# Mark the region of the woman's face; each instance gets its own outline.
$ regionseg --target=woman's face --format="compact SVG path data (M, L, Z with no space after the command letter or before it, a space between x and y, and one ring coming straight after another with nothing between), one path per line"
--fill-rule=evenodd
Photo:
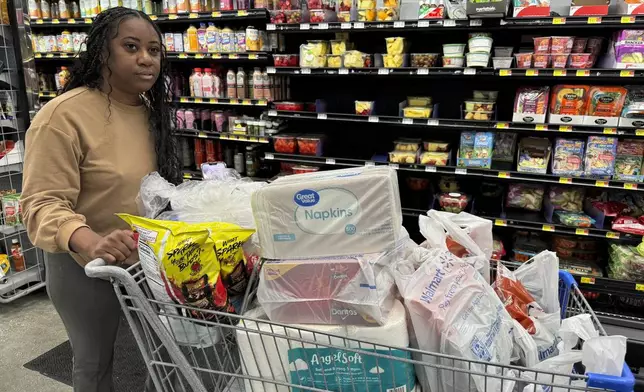
M136 96L151 89L159 76L161 57L161 44L159 36L152 25L144 19L133 17L122 21L118 27L118 35L109 42L109 56L107 67L104 71L104 76L112 88L126 94Z

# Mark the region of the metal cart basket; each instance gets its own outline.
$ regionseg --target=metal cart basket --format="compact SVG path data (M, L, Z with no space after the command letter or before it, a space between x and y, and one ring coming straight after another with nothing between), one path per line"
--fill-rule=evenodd
M421 392L421 386L415 380L413 369L418 373L426 367L435 367L443 379L453 379L467 377L470 392L476 391L475 380L482 381L486 392L524 390L525 385L535 385L534 391L575 391L598 390L633 391L634 377L625 363L621 377L592 374L571 374L539 371L522 367L472 360L414 349L390 346L363 340L358 336L334 334L272 322L256 317L241 316L198 309L154 299L142 269L138 263L126 269L107 265L100 258L89 263L85 268L87 276L111 280L157 391L179 391L210 392L214 391L277 392L289 391L406 392ZM563 318L585 313L590 314L600 334L606 334L569 272L560 271L560 300ZM294 349L303 349L309 355L316 355L326 366L311 367L293 362L287 353ZM394 380L397 387L390 387L391 377L386 381L373 383L385 370L395 367ZM186 316L190 310L201 312L203 319ZM243 307L247 306L251 297L247 291Z

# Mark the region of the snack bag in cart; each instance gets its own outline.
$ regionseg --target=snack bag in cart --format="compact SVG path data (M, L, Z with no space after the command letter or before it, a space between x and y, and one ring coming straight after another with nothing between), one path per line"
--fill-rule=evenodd
M119 214L139 235L139 255L141 263L158 268L167 292L171 299L177 303L208 310L235 313L235 309L230 302L230 296L243 293L248 282L246 263L242 245L255 231L250 229L244 229L235 224L219 222L201 223L191 223L155 220L124 214ZM208 320L215 319L216 315L190 310L189 317Z

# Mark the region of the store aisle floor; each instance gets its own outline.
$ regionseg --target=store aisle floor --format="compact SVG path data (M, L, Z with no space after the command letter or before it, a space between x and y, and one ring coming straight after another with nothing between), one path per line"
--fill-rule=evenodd
M54 392L70 392L72 388L31 370L25 369L23 365L67 340L67 336L61 321L44 290L19 299L9 304L0 304L0 365L1 373L5 375L0 378L0 391L7 392L22 392L28 390Z

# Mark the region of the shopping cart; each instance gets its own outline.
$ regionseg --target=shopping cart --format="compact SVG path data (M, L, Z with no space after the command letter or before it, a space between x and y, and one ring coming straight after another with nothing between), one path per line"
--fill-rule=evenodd
M314 391L421 392L418 382L412 390L406 387L415 383L413 372L394 373L394 383L400 387L389 388L390 378L375 386L372 378L381 376L383 368L409 369L415 366L416 372L429 367L436 369L444 380L468 379L468 390L476 391L475 380L489 392L520 390L531 381L545 391L614 390L620 392L633 391L634 377L625 363L621 377L593 374L573 374L539 371L520 367L480 361L361 340L356 336L329 333L267 321L260 316L248 317L198 309L204 319L187 318L190 307L154 299L142 269L138 263L126 269L108 265L100 258L89 263L85 268L87 276L111 280L130 326L157 391L192 391L196 392L229 391L261 392ZM589 313L601 335L606 333L569 273L560 271L560 298L563 318L584 313ZM288 354L292 349L305 349L310 354L320 353L320 358L325 358L331 349L335 356L330 368L322 366L313 370L298 366L289 361ZM345 362L346 358L362 358L362 365L355 365L340 378L333 368ZM250 283L243 307L247 306L253 296ZM367 362L377 365L368 370ZM335 369L348 370L342 365ZM251 279L257 276L257 267Z

